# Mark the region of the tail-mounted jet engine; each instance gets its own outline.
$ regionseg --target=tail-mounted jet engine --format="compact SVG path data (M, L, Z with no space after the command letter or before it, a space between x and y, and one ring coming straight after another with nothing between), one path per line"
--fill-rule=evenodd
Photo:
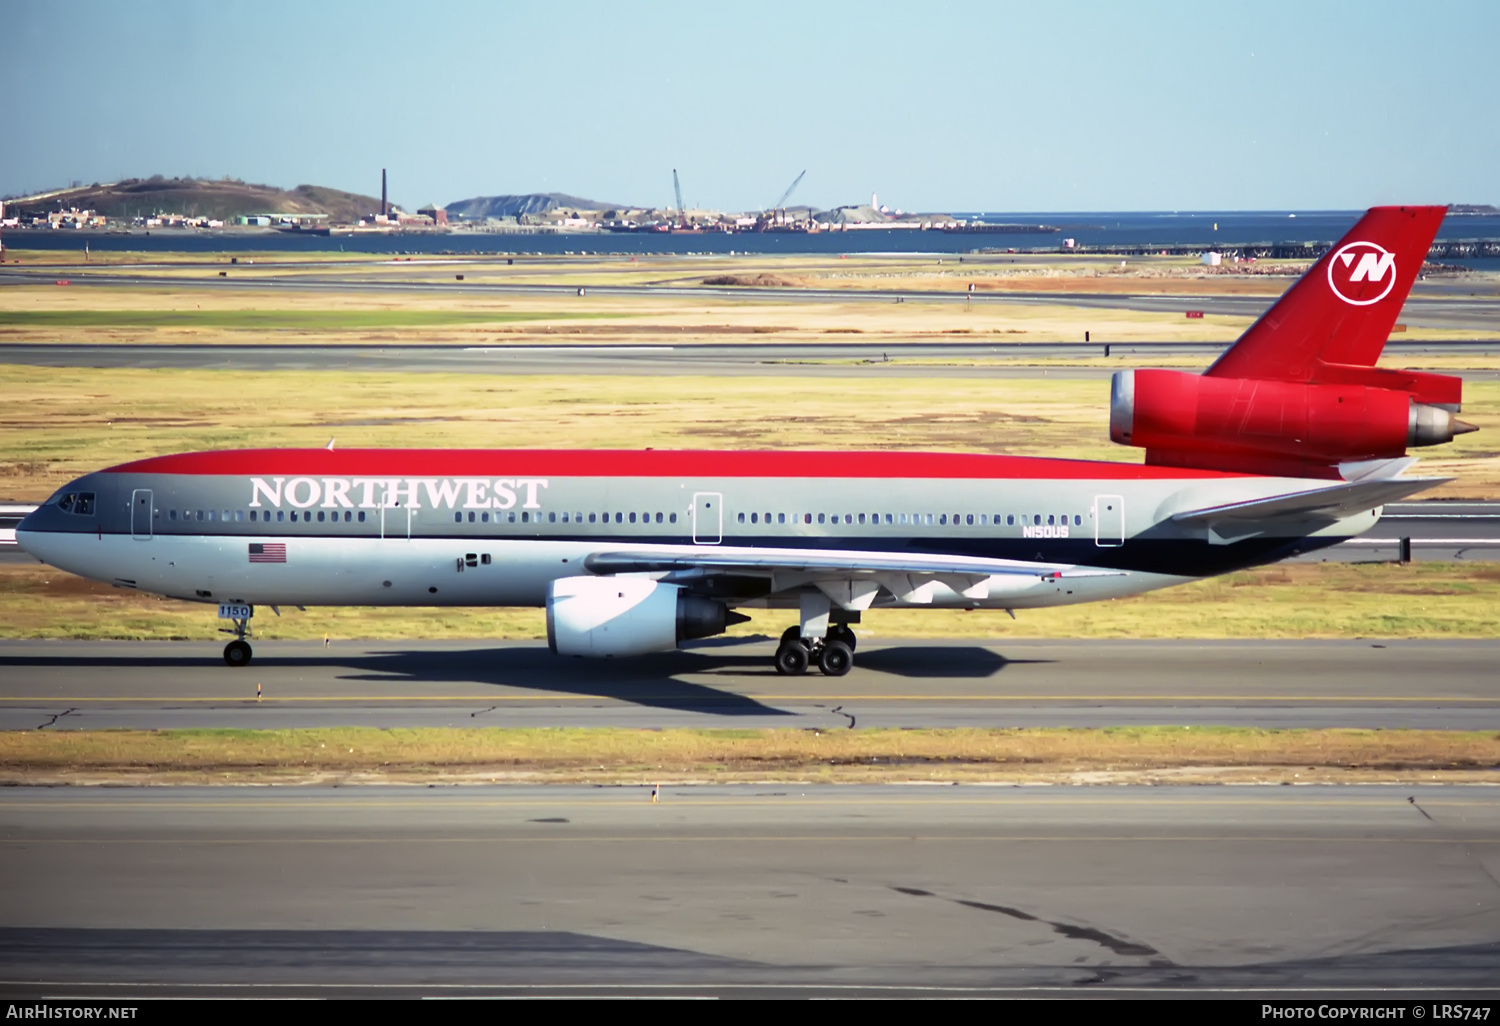
M1204 376L1169 370L1126 370L1114 374L1111 398L1111 439L1117 443L1146 448L1147 463L1264 473L1335 475L1338 463L1398 457L1409 447L1441 444L1476 428L1456 418L1462 379L1433 374L1350 367L1344 381L1309 383ZM1337 377L1339 368L1328 368Z
M644 578L599 576L563 578L552 582L545 597L548 644L554 653L595 658L634 655L673 649L683 641L721 634L729 625L747 621L750 617L729 610L722 602L696 595L682 587Z

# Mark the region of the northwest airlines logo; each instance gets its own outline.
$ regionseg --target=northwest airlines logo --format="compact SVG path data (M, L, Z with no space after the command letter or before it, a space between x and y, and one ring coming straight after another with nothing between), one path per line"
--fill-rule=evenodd
M316 506L326 509L351 508L421 508L425 505L436 508L490 509L539 508L538 491L549 487L546 479L434 478L372 478L303 477L266 479L255 477L250 480L251 494L249 506L281 508L284 504L300 510Z
M1394 254L1375 243L1357 241L1346 244L1334 253L1328 263L1328 279L1333 292L1344 302L1358 306L1372 305L1385 298L1397 282ZM1379 289L1378 294L1368 295L1373 289Z

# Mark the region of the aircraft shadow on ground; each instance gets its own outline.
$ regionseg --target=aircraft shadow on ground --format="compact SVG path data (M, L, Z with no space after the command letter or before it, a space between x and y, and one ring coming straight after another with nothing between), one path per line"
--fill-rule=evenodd
M381 683L475 684L595 698L657 708L724 715L788 716L793 714L732 690L682 679L691 676L785 680L790 688L798 678L779 678L765 653L747 653L719 645L620 659L594 660L560 657L537 645L498 645L492 647L426 650L376 650L354 654L334 652L299 655L257 654L254 667L264 669L326 668L340 679ZM859 667L889 675L919 679L987 679L1013 664L1047 663L1053 660L1011 660L983 646L882 647L857 655ZM78 656L62 652L54 656L0 656L0 666L66 666L77 669L119 670L149 668L185 670L215 664L195 650L172 657L155 652L138 656ZM219 665L219 671L230 674L244 673ZM803 682L818 680L815 670Z

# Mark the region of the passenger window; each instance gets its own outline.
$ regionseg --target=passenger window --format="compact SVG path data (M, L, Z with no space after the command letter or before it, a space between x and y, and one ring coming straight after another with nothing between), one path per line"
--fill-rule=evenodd
M758 513L750 513L750 522L754 524L758 523ZM739 519L742 524L744 521L744 514L740 514Z
M636 523L636 514L633 512L631 512L628 517L629 523L633 524Z
M556 512L549 512L548 517L549 523L555 523L557 518Z
M489 523L490 519L490 515L487 511L480 514L480 519L482 523ZM347 513L346 518L347 520Z
M366 521L366 512L362 510L358 514L358 521L362 523Z
M1074 515L1074 526L1081 526L1081 515Z
M780 524L785 524L786 520L786 515L783 513L776 515L778 516L777 523Z
M588 523L596 523L596 514L591 512L588 516Z
M746 516L743 512L739 512L737 518L737 522L743 525L746 521Z
M173 521L177 520L177 512L174 508L169 511L169 520ZM252 518L254 515L252 511Z
M893 523L893 515L888 513L884 514L884 520L885 524L890 525Z
M939 525L947 525L947 514L943 514L939 516Z
M454 512L454 523L462 523L462 512Z
M277 522L285 522L285 511L278 510L276 514L276 518Z
M861 525L865 524L866 520L866 514L860 513L858 516L858 523Z
M481 563L484 565L490 565L492 561L491 554L485 553L481 555Z
M615 523L619 524L623 522L624 513L617 512L615 515Z
M290 517L291 522L298 522L298 512L294 510L291 512ZM201 510L199 519L202 520Z
M319 511L317 515L318 522L325 522L326 518L326 515L324 511Z
M1039 515L1034 515L1033 521L1033 525L1037 526L1041 525L1041 515L1037 514Z
M1006 522L1007 526L1014 526L1015 520L1015 516L1012 514L1006 516ZM996 521L998 524L998 515Z
M818 517L818 524L825 524L825 514L819 512Z
M222 522L229 522L230 518L230 512L227 510L223 510L221 518Z
M508 522L515 523L517 519L517 515L514 511L508 512Z
M1055 519L1054 515L1047 515L1047 525L1052 527L1055 523Z
M207 513L207 518L209 522L215 522L216 518L216 511L210 510Z
M531 522L530 516L529 512L522 511L521 516L521 522L526 523Z

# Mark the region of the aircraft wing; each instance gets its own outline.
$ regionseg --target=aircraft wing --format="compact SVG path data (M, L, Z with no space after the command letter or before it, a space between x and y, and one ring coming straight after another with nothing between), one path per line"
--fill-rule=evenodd
M599 551L585 558L584 567L597 574L698 571L725 573L762 573L783 572L842 575L888 573L1034 576L1051 578L1112 574L1117 572L1078 568L1071 564L1021 561L947 555L907 554L819 549L706 546L665 546L656 548L627 551Z
M1265 498L1238 502L1180 512L1170 518L1175 523L1205 525L1226 521L1259 521L1325 517L1335 519L1369 510L1452 480L1452 478L1397 478L1359 481Z

